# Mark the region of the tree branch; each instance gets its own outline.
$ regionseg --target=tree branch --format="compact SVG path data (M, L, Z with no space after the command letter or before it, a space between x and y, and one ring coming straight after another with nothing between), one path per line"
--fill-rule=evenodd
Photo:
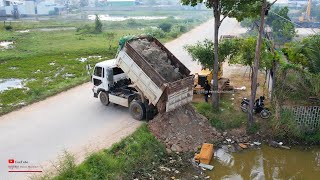
M221 24L226 17L228 17L228 15L223 15L225 16L221 19L219 24Z
M279 0L274 0L272 3L267 5L264 10L268 9Z

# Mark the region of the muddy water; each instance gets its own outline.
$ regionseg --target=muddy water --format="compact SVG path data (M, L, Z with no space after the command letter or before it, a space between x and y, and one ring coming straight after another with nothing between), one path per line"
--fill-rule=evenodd
M320 147L314 147L308 150L305 150L301 148L296 148L289 150L272 148L268 146L262 146L262 148L255 150L247 150L235 153L227 153L222 149L218 149L215 153L215 157L211 164L214 166L214 169L207 174L213 179L295 179L312 180L320 178Z

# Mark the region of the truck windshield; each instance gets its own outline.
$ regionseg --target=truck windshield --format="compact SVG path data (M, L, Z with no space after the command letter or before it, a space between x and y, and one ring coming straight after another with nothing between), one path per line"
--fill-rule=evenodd
M102 77L102 67L96 67L94 71L94 75L97 76Z
M113 75L117 75L123 73L124 73L121 68L115 67L113 69Z

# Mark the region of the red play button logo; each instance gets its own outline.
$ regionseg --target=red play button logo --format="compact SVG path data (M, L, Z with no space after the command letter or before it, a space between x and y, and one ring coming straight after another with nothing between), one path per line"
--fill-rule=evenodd
M9 159L8 162L9 163L11 164L15 162L14 159Z

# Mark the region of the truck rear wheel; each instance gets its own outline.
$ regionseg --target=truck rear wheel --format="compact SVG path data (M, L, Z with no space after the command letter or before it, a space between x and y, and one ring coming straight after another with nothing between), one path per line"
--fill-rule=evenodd
M108 93L103 91L101 92L100 92L99 96L100 100L103 105L108 106L110 102L109 99Z
M139 101L135 101L131 102L129 109L131 116L135 119L140 121L141 120L145 119L146 111L146 109L143 103Z

